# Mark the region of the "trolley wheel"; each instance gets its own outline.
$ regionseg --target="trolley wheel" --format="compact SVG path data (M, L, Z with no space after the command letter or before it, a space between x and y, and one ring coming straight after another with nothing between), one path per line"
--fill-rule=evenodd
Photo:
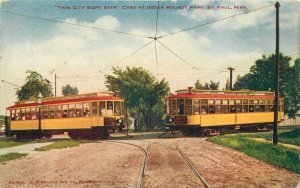
M102 128L101 137L101 139L108 139L109 135L109 132L107 128Z
M80 136L77 132L73 131L75 132L71 131L69 133L68 131L68 136L72 139L76 140L80 139Z
M205 128L204 130L203 128L202 135L206 137L210 136L211 132L211 130L207 128Z

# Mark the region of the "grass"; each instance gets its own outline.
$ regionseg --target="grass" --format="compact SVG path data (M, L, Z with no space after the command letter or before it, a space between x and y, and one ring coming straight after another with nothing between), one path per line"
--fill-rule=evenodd
M53 143L49 145L43 146L39 148L35 148L35 151L48 151L54 149L61 149L71 147L76 147L80 145L82 143L88 143L93 141L87 140L78 140L64 139L66 140L61 140Z
M283 146L275 146L271 143L264 142L260 142L252 140L244 135L240 135L230 135L225 136L213 137L208 138L208 140L214 143L228 147L242 152L250 156L266 162L275 166L287 169L296 173L300 174L300 158L299 160L300 151L298 150L287 148Z
M7 153L9 154L0 155L0 162L2 162L16 159L20 158L29 154L17 153Z
M288 144L299 146L300 146L300 128L298 127L297 127L293 129L289 128L286 128L282 129L282 128L278 130L278 142ZM248 133L240 134L241 137L262 138L263 138L270 141L273 139L273 132L271 131L268 132L252 133Z
M31 143L32 143L32 140L17 140L12 138L2 137L4 138L0 138L0 149L5 148L17 146L26 144Z

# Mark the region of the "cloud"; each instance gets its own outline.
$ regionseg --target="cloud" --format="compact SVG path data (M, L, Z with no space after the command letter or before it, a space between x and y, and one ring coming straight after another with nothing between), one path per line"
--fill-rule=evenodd
M199 3L199 1L192 1L192 5L200 5L205 7L209 6L213 6L217 9L204 9L186 10L179 13L189 19L197 20L200 24L209 22L221 19L246 12L252 10L267 6L272 4L269 2L263 1L257 2L259 1L212 1ZM270 20L269 15L274 10L270 7L261 10L255 11L219 21L210 25L213 29L237 30L247 28L259 25ZM246 5L247 9L235 9L234 6L242 7ZM226 7L230 7L233 9L226 9Z
M297 28L299 29L300 23L300 11L299 13L300 6L300 2L290 2L289 4L285 4L285 2L281 2L281 7L280 14L279 19L280 17L280 26L281 28L286 30L290 29Z
M77 37L83 38L87 40L94 40L99 34L99 32L105 32L106 28L108 30L113 30L117 29L120 25L119 21L115 17L111 16L104 16L99 18L93 22L80 22L78 21L74 18L69 18L62 21L67 23L74 24L74 26L70 28L70 25L64 24L57 24L57 29L65 35L70 35L79 36ZM75 26L77 25L82 25L80 26ZM87 26L85 27L80 27L82 26ZM100 29L95 29L97 28L102 28Z

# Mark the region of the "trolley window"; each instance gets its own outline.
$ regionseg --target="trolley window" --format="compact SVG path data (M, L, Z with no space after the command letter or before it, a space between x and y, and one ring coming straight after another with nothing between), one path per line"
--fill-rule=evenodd
M260 111L261 112L265 112L265 107L266 101L264 100L259 100L260 108L259 112Z
M121 102L121 114L123 117L125 113L124 106L124 102Z
M82 117L83 115L83 108L82 103L76 103L75 106L76 111L75 109L76 118L77 117Z
M97 108L98 110L97 103L98 102L92 102L92 116L97 116L98 115Z
M248 111L248 105L247 104L243 104L242 108L242 112L245 113L249 112Z
M185 114L187 115L191 115L192 113L192 100L190 99L185 99Z
M106 114L105 105L105 101L101 101L100 104L99 108L101 109L99 109L100 115L101 116L105 116Z
M114 104L114 115L117 116L121 116L121 102L119 101L115 101Z
M222 104L221 109L222 113L229 113L229 105L228 107L229 101L227 100L222 100Z
M200 101L197 99L195 100L194 101L193 114L196 115L200 114L200 107L199 109L200 105Z
M236 109L235 100L229 100L230 109L230 113L235 113L236 111Z
M254 112L259 112L260 111L259 100L254 100Z
M20 113L20 109L16 109L16 115L15 120L20 120L21 116Z
M25 119L26 120L31 120L31 117L30 108L26 108Z
M48 109L48 118L53 119L54 117L54 106L49 106Z
M107 101L107 114L108 116L112 116L113 114L113 102L111 101Z
M16 110L14 109L10 111L11 120L13 121L16 120Z
M85 117L89 117L90 113L90 109L89 111L90 107L90 103L83 103L83 116Z
M169 104L170 112L171 115L176 115L176 100L169 100Z
M248 104L248 100L246 99L244 99L243 102L244 105Z
M66 104L67 105L62 105L62 109L63 113L62 117L65 118L69 117L68 116L68 105Z
M222 113L221 102L221 101L222 100L218 99L216 100L215 101L215 105L216 103L215 108L215 113L217 114Z
M30 111L31 113L31 119L33 120L37 119L38 115L37 112L37 108L36 107L32 107Z
M58 105L54 107L55 113L55 118L62 118L62 111L61 110L62 106L60 105Z
M68 117L73 118L71 117L75 117L75 104L69 104Z
M249 112L254 112L254 100L249 100Z
M265 105L265 112L270 112L270 105Z
M201 102L201 114L207 114L208 112L208 100L206 99L202 99Z
M46 106L42 106L42 118L44 119L48 119L48 113L47 110L48 112L48 107Z
M177 102L178 111L178 115L184 115L184 100L182 99L178 99Z
M242 112L242 100L238 99L236 101L236 112L238 113Z
M208 109L208 113L211 114L215 113L215 106L214 106L215 104L215 100L208 100L209 105Z

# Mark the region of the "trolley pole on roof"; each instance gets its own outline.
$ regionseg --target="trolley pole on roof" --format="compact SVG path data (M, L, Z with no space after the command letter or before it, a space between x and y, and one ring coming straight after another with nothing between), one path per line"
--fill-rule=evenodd
M231 67L229 67L226 69L230 70L230 90L232 90L232 73L234 69L235 71L235 68Z
M22 87L15 84L8 82L4 80L2 80L2 82L16 87L19 88L20 88Z
M273 134L273 145L277 145L278 139L278 111L279 87L279 9L280 5L278 1L275 5L276 9L276 54L275 79L275 92L274 111L274 117Z

